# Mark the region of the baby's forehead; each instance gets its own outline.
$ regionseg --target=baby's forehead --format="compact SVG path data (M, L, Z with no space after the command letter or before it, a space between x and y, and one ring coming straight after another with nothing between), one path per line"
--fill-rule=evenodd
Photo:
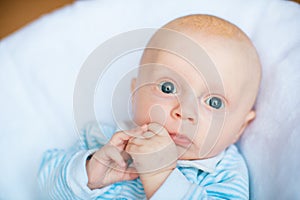
M170 52L160 50L156 53L150 54L150 59L144 62L140 67L140 71L149 78L156 77L160 78L164 77L171 78L176 81L181 80L185 83L197 86L203 88L214 86L213 88L222 88L222 83L220 73L216 68L214 64L207 55L206 59L194 60L188 60L183 56L175 54ZM145 76L142 77L145 78Z
M231 93L242 88L246 84L249 82L247 76L251 77L254 73L255 67L250 67L251 64L256 65L256 60L248 60L251 56L247 53L248 49L247 44L243 42L237 41L227 38L212 38L201 43L203 51L202 53L196 52L189 52L195 54L198 60L189 59L183 55L177 54L171 51L156 49L151 49L145 50L144 56L141 63L144 65L150 64L153 68L146 73L155 74L171 74L177 78L182 78L189 82L190 80L194 80L195 85L206 85L206 87L219 89L225 87L225 90ZM207 54L205 55L199 55L201 54ZM172 70L175 73L171 73Z
M240 72L238 73L243 73L243 69L241 72L239 69L246 67L252 62L251 57L251 53L255 58L256 54L255 49L250 49L253 48L247 42L234 40L230 38L224 37L204 38L198 39L199 42L192 41L193 45L181 45L179 41L170 39L164 43L170 43L161 46L167 46L167 49L153 48L145 49L141 62L142 64L153 63L166 65L170 67L175 66L181 66L187 69L191 66L201 72L209 67L212 68L225 68L219 70L219 73L223 73L223 71L231 71L231 73ZM179 43L182 48L177 48L175 43ZM253 63L257 62L254 58Z

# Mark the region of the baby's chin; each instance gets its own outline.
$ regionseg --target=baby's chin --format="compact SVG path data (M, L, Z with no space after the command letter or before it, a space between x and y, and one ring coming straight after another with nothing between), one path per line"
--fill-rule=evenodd
M197 154L195 150L192 150L191 146L190 148L185 148L181 146L177 145L176 146L177 148L178 160L198 160L203 158L200 158Z
M177 145L176 146L177 148L178 160L198 160L207 159L215 156L217 155L213 155L207 154L202 156L199 154L200 150L192 146L189 147L191 148L185 148L181 146Z

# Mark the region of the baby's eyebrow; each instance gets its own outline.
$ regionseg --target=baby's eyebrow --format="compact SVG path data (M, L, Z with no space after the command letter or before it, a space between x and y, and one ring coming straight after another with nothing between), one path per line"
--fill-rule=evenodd
M204 86L200 89L202 93L200 96L219 96L226 100L230 99L229 98L228 93L226 93L224 88L218 84L216 83L210 84L209 87L207 83L204 83ZM197 92L199 92L198 90Z
M156 75L165 75L167 73L168 75L172 75L168 72L172 72L180 76L180 75L173 70L169 69L166 68L168 67L158 66L153 66L151 70L151 74Z

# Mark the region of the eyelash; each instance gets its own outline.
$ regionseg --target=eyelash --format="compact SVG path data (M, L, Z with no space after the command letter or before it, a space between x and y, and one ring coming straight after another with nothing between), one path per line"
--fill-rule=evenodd
M177 86L174 82L175 81L167 80L162 80L159 82L157 88L158 86L159 91L165 95L173 95L178 93ZM162 86L166 83L171 83L173 88L170 88L175 90L173 93L172 91L168 93L169 92L164 92L162 87L164 87Z
M215 95L212 95L208 96L206 99L205 97L204 103L212 109L217 110L223 109L225 107L226 103L226 101L221 97ZM218 108L216 108L211 105L210 105L209 101L213 99L214 98L216 98L221 100L221 106Z

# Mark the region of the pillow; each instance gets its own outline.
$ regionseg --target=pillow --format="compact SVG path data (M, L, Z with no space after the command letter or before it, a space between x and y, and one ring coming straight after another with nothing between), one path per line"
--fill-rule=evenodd
M257 118L245 132L239 143L240 149L249 165L251 186L251 199L295 199L300 198L300 193L296 188L299 184L300 177L299 168L300 163L297 157L300 149L299 124L298 126L300 97L297 86L300 81L299 59L300 47L300 39L298 35L300 27L300 13L298 4L286 1L267 0L263 1L221 0L212 1L208 0L191 0L183 3L179 0L151 1L129 0L125 2L120 0L112 1L78 1L72 4L45 16L6 38L0 42L0 89L1 93L0 104L0 127L2 139L0 141L2 162L0 166L0 199L39 199L36 177L42 154L48 148L68 148L78 138L73 113L73 93L78 72L86 59L96 47L112 37L124 32L141 28L157 28L169 21L180 16L197 13L212 14L228 20L235 24L245 31L253 41L257 48L263 64L263 75L262 84L256 106ZM114 123L114 117L110 109L110 98L100 98L96 95L96 106L98 119L110 123ZM119 65L135 66L138 62L140 52L136 52L114 63L114 69L118 69ZM112 94L109 87L112 78L104 78L97 91L108 97ZM124 94L129 91L129 86L124 85Z

